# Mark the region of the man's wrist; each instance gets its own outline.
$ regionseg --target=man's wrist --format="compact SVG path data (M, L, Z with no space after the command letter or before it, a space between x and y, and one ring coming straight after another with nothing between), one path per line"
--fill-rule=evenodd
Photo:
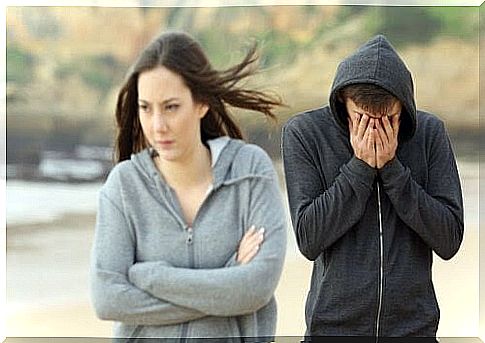
M354 153L354 157L358 160L364 163L369 167L371 168L375 168L376 166L369 162L364 158L360 157L355 154Z
M373 180L377 172L377 170L366 162L364 160L360 159L355 155L351 159L347 164L347 166L352 173L360 178L361 178L370 182Z
M393 157L382 165L382 166L379 167L379 165L377 169L380 171L385 168L387 168L385 167L391 164L395 161L396 157L395 155L394 157Z
M383 166L377 170L378 173L381 177L385 184L392 181L393 180L400 175L401 175L404 167L401 163L397 156L394 157L394 158L390 160Z

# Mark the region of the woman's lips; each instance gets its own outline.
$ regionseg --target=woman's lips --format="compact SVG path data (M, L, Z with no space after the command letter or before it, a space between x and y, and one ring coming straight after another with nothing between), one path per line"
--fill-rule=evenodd
M162 147L167 147L171 146L174 142L173 140L159 140L161 141L156 141L157 145L161 146Z

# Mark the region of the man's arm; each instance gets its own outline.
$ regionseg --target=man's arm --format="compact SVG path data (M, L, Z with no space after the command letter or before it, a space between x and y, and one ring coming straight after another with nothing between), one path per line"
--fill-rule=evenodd
M107 196L100 192L98 203L98 208L94 244L92 249L90 278L91 286L91 296L96 313L100 319L117 321L134 324L151 325L161 325L176 324L202 318L205 314L188 307L182 307L156 298L141 290L128 281L128 269L134 262L134 238L130 231L122 212Z
M428 169L428 182L426 190L414 181L408 168L402 165L398 158L395 158L385 165L379 172L383 182L383 186L400 218L412 229L443 259L449 259L455 255L459 248L463 237L464 228L463 219L463 206L460 182L455 160L449 138L442 122L440 120L430 150Z
M331 246L359 221L364 213L368 199L372 191L376 170L363 161L354 156L340 168L340 173L331 185L326 185L317 168L317 153L310 148L304 137L304 133L295 128L290 120L284 127L282 134L282 151L290 211L293 226L299 248L303 255L310 260L316 259L323 250ZM332 153L330 149L322 153Z
M163 262L149 262L137 263L130 269L129 276L131 281L139 287L152 295L178 305L194 308L202 312L216 316L232 316L255 312L269 302L273 296L282 270L286 247L286 226L285 213L275 171L268 156L264 163L267 173L252 180L251 193L249 204L250 213L248 221L256 226L265 228L264 240L254 258L246 264L220 268L208 269L197 269L169 267ZM232 257L227 265L233 265L234 261Z

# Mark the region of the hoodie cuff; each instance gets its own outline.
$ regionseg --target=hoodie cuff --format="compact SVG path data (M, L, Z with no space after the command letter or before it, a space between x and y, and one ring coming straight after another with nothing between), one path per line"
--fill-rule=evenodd
M377 170L369 165L365 162L359 159L354 155L350 160L343 168L346 169L358 180L366 185L370 188L372 188L372 185L377 174Z
M378 172L383 182L383 187L389 187L396 182L400 182L399 179L406 174L406 169L401 163L397 157L395 157L390 161L383 166Z

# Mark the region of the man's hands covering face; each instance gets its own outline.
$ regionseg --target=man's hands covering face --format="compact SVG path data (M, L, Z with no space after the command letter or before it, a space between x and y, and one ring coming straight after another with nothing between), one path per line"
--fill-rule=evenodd
M399 121L399 116L395 115L391 117L383 116L380 118L372 118L364 114L360 118L356 116L349 118L350 137L351 145L354 151L355 156L367 163L371 167L380 169L388 162L394 158L397 148L398 143Z
M382 168L384 165L395 157L396 152L398 144L399 121L399 117L395 115L390 120L388 116L383 116L380 120L376 120L376 128L375 130L377 134L376 143L376 165L378 169Z

